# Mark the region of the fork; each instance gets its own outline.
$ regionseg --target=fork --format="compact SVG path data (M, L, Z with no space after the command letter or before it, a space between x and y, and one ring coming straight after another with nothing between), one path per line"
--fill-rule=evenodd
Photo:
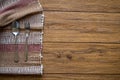
M12 34L14 35L15 43L15 49L14 62L16 63L20 62L19 61L18 48L17 41L17 37L19 34L19 30L20 26L19 22L15 21L12 23Z
M25 62L29 61L28 60L28 40L30 33L30 24L31 23L27 22L24 24L25 28L25 38L26 36L25 41Z

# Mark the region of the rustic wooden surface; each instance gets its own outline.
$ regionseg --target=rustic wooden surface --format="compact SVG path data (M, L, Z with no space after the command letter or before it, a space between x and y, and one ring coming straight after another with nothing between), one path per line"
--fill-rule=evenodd
M119 80L120 78L120 0L40 0L40 1L44 8L45 12L45 19L44 50L43 49L44 57L44 61L43 59L44 67L44 75L43 77L37 76L20 76L2 75L0 76L0 80L31 80L84 80Z

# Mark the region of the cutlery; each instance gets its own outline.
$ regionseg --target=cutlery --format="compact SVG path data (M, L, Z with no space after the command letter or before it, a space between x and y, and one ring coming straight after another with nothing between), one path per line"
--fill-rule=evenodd
M19 22L15 21L12 23L12 33L14 36L15 44L15 48L13 49L15 49L14 62L16 63L20 62L19 61L18 48L17 42L17 38L19 34L20 25Z
M28 22L24 24L25 28L25 38L26 36L25 41L25 62L29 61L28 60L28 40L30 33L30 23Z

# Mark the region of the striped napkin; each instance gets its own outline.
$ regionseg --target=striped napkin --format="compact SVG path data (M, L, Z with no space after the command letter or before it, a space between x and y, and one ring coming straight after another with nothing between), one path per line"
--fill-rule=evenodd
M42 46L43 32L43 28L44 18L43 9L39 1L40 0L0 0L0 74L23 74L21 75L28 74L26 75L33 74L42 75L43 67L41 60ZM17 63L14 62L15 46L15 40L13 35L11 31L11 23L17 20L20 24L20 30L21 30L18 36L17 41L18 50L19 58L19 62ZM24 61L25 55L25 43L26 35L24 27L24 23L25 23L28 22L30 23L30 34L28 40L28 61L26 62Z

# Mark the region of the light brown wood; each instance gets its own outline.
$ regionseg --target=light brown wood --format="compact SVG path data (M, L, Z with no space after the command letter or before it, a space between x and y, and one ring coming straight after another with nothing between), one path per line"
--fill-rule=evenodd
M120 37L116 37L120 35L120 27L119 29L120 21L120 14L107 13L90 13L72 12L47 12L45 13L46 17L45 32L45 37L44 41L47 42L112 42L119 43L120 41Z
M43 76L43 80L116 80L120 78L120 76L118 75L87 75L73 74L50 74L52 75L49 74L45 76Z
M102 30L107 29L105 30L110 30L112 29L114 31L118 30L119 32L120 28L119 30L120 20L120 14L118 13L93 13L77 12L49 12L45 11L45 29L63 29L61 30L66 29L64 30L69 29L75 29L73 30L79 29L83 30L85 29L90 30L94 30L98 28L98 29L102 28Z
M107 74L120 74L120 53L120 44L99 44L91 43L93 44L87 43L44 43L44 61L45 73L85 73L83 74L87 73L96 74L94 73Z
M31 80L84 80L119 80L120 78L120 25L120 0L40 0L40 1L43 6L45 13L45 29L43 49L44 58L43 59L44 69L44 73L45 73L42 77L38 76L20 76L2 75L0 76L0 80ZM33 61L35 62L30 61L28 64L39 63L38 60ZM35 58L31 56L31 59Z
M120 43L120 37L118 37L120 34L118 33L102 33L92 32L94 33L91 32L87 33L83 33L78 30L47 30L46 29L45 34L46 32L44 40L46 42L104 42L102 43L107 42L105 43L109 42L108 43L110 42L115 43Z
M40 0L40 1L44 8L44 10L48 10L46 11L50 10L55 11L53 10L58 11L71 11L69 12L73 11L77 11L92 12L120 12L120 0L70 0L72 1L68 0Z

